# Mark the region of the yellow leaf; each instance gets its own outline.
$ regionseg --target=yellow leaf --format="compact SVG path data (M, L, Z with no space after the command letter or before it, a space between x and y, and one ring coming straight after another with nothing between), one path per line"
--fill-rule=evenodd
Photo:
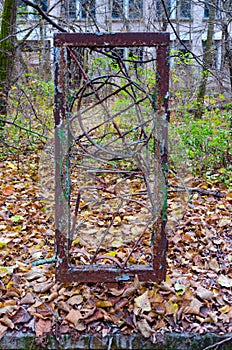
M11 162L8 162L7 167L7 168L16 169L17 169L17 165Z
M101 300L97 302L96 305L98 307L104 308L113 306L113 305L110 301L106 300Z
M175 314L178 310L178 304L174 302L170 301L169 301L165 303L166 313L167 315L171 315Z
M72 245L77 245L80 241L80 237L77 237L72 243Z
M166 275L166 277L165 284L171 287L172 285L172 281L169 275Z
M111 251L105 254L106 255L110 256L115 257L117 253L116 251Z
M226 306L221 307L218 311L223 314L225 314L231 311L232 309L232 307L228 305L224 305Z
M8 274L12 274L14 270L17 266L15 264L14 266L10 266L8 267L4 266L0 267L0 277L3 277L7 275Z

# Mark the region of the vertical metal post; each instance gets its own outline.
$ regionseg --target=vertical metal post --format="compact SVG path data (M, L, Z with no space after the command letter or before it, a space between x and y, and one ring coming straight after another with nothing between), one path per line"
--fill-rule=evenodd
M70 215L69 166L69 147L70 143L69 128L69 121L67 117L67 107L66 103L67 85L67 54L65 46L60 48L55 48L55 106L54 110L55 122L55 219L56 241L56 255L57 259L56 268L56 274L59 275L62 271L66 271L68 267L69 238L68 235L70 231Z

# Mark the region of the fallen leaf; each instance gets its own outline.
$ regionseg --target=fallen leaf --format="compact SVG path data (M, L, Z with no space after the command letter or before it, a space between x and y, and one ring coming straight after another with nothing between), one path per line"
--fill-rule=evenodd
M31 281L35 279L42 278L40 277L44 275L44 270L36 267L32 267L30 271L29 271L23 275L28 281Z
M5 316L0 319L0 323L4 324L6 326L11 329L14 329L14 324L11 319L6 316Z
M33 286L34 291L37 293L44 293L50 289L51 289L51 288L54 284L54 282L50 282L48 281L46 282L38 283Z
M50 333L52 328L52 324L51 320L39 319L35 324L35 330L36 336L37 338L41 337L44 333Z
M228 304L222 307L218 310L220 313L225 314L231 311L232 311L232 306L229 306Z
M196 294L203 300L212 300L214 296L214 293L201 286L199 286L196 291Z
M208 263L210 269L216 272L218 272L220 269L220 267L217 260L214 258L215 259L210 259L210 261Z
M218 283L222 286L228 288L232 287L232 279L224 275L220 275L218 279L217 280Z
M17 266L15 265L13 266L1 266L0 269L0 277L3 277L9 274L12 274L15 268L17 268Z
M18 310L16 312L11 318L14 324L15 323L24 323L28 322L31 318L31 316L27 311L26 309L21 306L20 306Z
M201 316L200 309L203 305L202 302L201 302L197 299L193 297L190 303L190 305L185 308L184 312L187 313Z
M105 308L113 306L113 305L110 301L106 300L101 300L97 302L96 305L96 306L101 308Z
M59 301L57 304L58 309L61 310L66 311L64 312L69 312L71 307L67 303L63 301Z
M3 325L0 323L0 338L1 340L6 333L8 328L8 327Z
M32 293L28 292L30 293L28 293L21 299L20 303L23 304L33 304L35 301L35 299Z
M173 302L170 300L168 301L164 304L166 310L166 314L168 315L172 315L176 313L178 310L178 304L175 302Z
M151 336L152 332L152 330L148 323L145 319L140 319L142 320L137 321L137 325L139 330L145 338L149 338Z
M11 196L15 191L15 187L12 185L7 185L7 187L6 185L2 191L3 195L7 196Z
M65 318L65 320L66 320L70 322L76 327L78 325L79 321L81 318L81 314L79 310L76 310L72 309Z
M135 315L139 315L139 314L147 311L147 312L151 311L151 305L150 301L148 297L148 289L146 292L139 296L140 297L135 298L135 304L134 311Z
M72 297L68 299L67 303L73 306L74 305L78 305L82 303L83 301L83 296L81 295L76 295L72 296Z
M14 300L8 300L4 302L0 302L0 314L5 314L9 311L14 309L18 306L16 306L16 301Z
M75 328L77 331L81 332L85 330L86 328L85 324L83 322L79 322Z

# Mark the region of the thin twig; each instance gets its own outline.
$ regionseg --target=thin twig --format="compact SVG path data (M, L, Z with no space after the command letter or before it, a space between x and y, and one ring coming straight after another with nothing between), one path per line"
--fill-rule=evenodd
M231 340L232 340L232 337L227 337L229 338L226 338L218 342L203 349L204 350L215 349L213 348L217 349L219 345L221 345Z

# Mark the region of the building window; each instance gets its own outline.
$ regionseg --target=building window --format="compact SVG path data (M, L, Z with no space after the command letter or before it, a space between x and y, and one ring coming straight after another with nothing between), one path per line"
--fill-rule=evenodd
M88 16L93 17L95 17L95 0L70 0L65 2L65 14L67 18L76 19L84 19L88 17Z
M123 17L123 0L113 0L112 9L112 18L115 19L119 19Z
M131 19L134 19L141 18L142 14L142 0L113 0L112 7L112 18L115 19L122 19L123 17Z
M205 1L204 10L204 18L209 18L210 6L210 5L212 2L208 0ZM220 0L217 0L217 3L215 9L215 18L218 19L220 18Z
M169 18L174 19L178 17L177 13L179 13L179 17L184 19L187 18L191 18L191 0L168 0L160 1L162 0L157 0L157 4L156 13L158 18L163 18L161 17L166 16L166 12L168 14ZM164 6L165 4L165 8L164 10Z
M157 0L156 7L156 11L158 19L159 18L163 18L161 17L166 16L166 11L168 15L169 18L171 14L171 0L164 0L165 10L163 4L161 0Z
M189 0L180 0L180 18L191 18L191 1Z

